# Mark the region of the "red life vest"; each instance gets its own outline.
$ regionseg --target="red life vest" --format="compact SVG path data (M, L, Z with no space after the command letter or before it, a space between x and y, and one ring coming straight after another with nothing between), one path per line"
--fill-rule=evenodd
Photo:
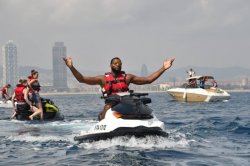
M15 93L17 102L25 102L23 91L26 87L26 86L19 84L18 84L15 90Z
M126 82L126 75L124 71L121 71L119 75L115 78L114 77L111 72L105 73L105 77L106 83L103 88L104 90L103 94L105 95L105 94L109 95L111 94L115 94L121 92L127 92L129 90L128 87L128 86Z
M4 95L5 93L6 95L7 90L6 92L7 88L7 86L5 86L1 89L2 95L3 97Z
M31 86L32 89L36 91L40 91L40 85L38 81L37 81L33 82L33 84ZM28 80L30 81L34 79L36 79L32 76L28 76ZM30 94L32 91L33 90L30 90Z
M34 79L32 75L31 75L26 78L30 79Z

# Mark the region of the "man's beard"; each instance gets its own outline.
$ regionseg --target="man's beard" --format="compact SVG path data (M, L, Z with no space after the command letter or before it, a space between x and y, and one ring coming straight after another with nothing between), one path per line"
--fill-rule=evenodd
M112 68L112 72L116 74L119 74L121 72L121 68L117 69Z

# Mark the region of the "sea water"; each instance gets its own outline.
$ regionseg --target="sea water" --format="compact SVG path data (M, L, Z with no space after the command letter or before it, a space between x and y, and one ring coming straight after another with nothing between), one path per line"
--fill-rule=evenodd
M104 101L100 99L100 95L84 95L42 96L52 99L59 108L66 118L62 121L46 122L9 120L9 118L13 110L0 108L0 165L28 165L32 166L37 165L51 165L55 166L68 165L132 165L142 165L157 166L176 165L180 166L185 165L243 165L245 166L250 165L250 93L244 92L239 93L233 92L229 101L205 103L190 103L173 101L167 93L152 93L148 95L153 100L150 105L158 119L165 123L166 130L169 134L168 138L153 136L149 136L144 138L126 137L120 137L102 141L78 144L73 138L81 132L89 129L93 124L97 123L97 115L103 109Z

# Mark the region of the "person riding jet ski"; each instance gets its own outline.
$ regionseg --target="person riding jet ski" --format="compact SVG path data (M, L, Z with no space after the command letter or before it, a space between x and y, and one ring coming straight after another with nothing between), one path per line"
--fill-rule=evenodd
M2 97L2 103L6 104L9 99L10 98L11 98L9 94L8 95L8 91L11 87L11 85L9 84L5 85L7 86L2 87L1 91Z
M29 118L32 114L34 115L34 119L41 120L41 119L40 116L35 116L40 114L38 111L40 111L33 105L32 105L28 98L28 93L29 89L27 89L27 80L25 79L20 79L19 82L21 84L18 84L13 95L11 100L13 105L14 111L14 112L11 117L11 119L16 118L14 119L21 120L30 120L30 118ZM41 99L43 114L43 118L42 120L62 120L63 118L64 117L60 114L59 109L58 107L54 105L53 101L49 100L51 99L46 99L42 98Z
M100 85L100 86L104 91L104 95L107 96L118 93L123 92L128 92L129 88L128 88L130 83L132 83L138 85L150 84L163 74L163 73L171 67L174 60L173 58L165 60L162 67L158 70L150 75L146 77L139 77L135 75L131 74L127 74L123 71L121 70L122 68L122 62L120 58L118 57L113 58L110 63L111 72L104 74L106 75L101 75L93 77L88 76L84 76L73 66L73 62L71 57L65 57L67 58L63 58L65 62L65 63L71 71L75 78L81 83L85 83L91 85ZM99 114L98 119L100 120L104 119L107 110L112 107L112 104L106 102L103 111Z
M148 108L146 104L149 99L140 99L140 95L135 95L132 93L128 94L129 88L129 84L132 83L138 85L149 84L156 80L159 77L168 69L172 66L174 59L169 59L165 60L162 67L158 70L147 77L139 77L132 74L127 74L122 70L122 62L120 58L116 57L111 60L110 64L111 72L109 72L104 75L96 76L94 77L84 76L73 66L73 62L71 57L64 58L65 63L79 82L84 83L91 85L100 85L103 90L103 95L106 96L105 105L103 111L99 114L98 118L100 122L90 129L88 133L78 137L74 139L80 142L84 140L96 140L110 138L117 136L128 135L130 134L138 136L142 136L146 133L151 134L162 135L167 134L161 130L164 128L164 124L158 120L155 116L151 115L152 111Z
M104 97L106 102L111 104L112 102L112 107L107 110L106 113L105 118L103 119L93 126L86 132L82 132L79 136L75 136L74 140L80 142L78 143L85 142L89 142L110 139L115 137L124 136L144 137L147 136L159 136L166 137L169 135L165 131L164 127L164 123L160 121L156 118L152 112L153 111L147 104L151 103L151 99L146 97L147 93L135 93L132 91L125 93L120 93L114 94Z

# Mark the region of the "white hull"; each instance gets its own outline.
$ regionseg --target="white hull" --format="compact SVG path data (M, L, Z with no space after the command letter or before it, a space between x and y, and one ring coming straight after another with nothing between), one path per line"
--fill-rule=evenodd
M12 102L9 100L5 103L2 102L4 101L0 101L0 108L13 108Z
M203 88L174 88L167 90L167 91L174 100L180 101L195 102L205 102L220 101L229 100L230 98L230 94L229 94L225 91L219 88L201 89Z
M148 134L151 135L166 135L168 134L164 132L164 123L160 121L153 115L153 118L151 119L135 120L131 120L127 119L117 118L113 115L113 110L112 112L111 109L106 112L105 118L96 124L92 127L86 132L81 132L80 136L76 136L74 140L82 142L90 140L90 141L103 139L107 138L111 138L117 136L123 136L129 134L134 135L138 135L143 136ZM126 133L125 130L129 132Z
M132 128L140 126L151 127L158 127L162 128L163 131L164 129L164 123L160 121L154 116L153 117L155 118L143 120L125 120L121 118L117 118L114 116L113 115L111 110L108 110L105 116L105 118L91 128L88 132L91 133L102 133L109 132L121 127L128 127ZM105 129L105 130L97 126L106 126Z

